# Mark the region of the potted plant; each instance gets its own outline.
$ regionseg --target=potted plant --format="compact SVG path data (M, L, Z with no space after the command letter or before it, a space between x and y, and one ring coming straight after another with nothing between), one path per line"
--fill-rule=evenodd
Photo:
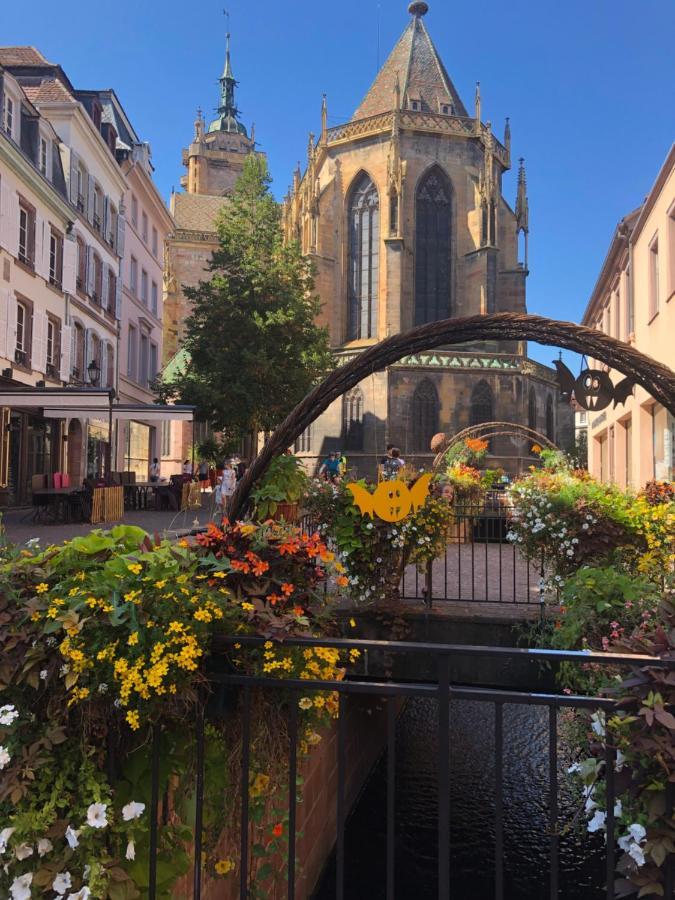
M263 478L256 486L251 494L254 505L254 516L261 521L270 519L294 522L298 520L299 502L307 488L309 480L300 460L292 454L285 454L272 460Z

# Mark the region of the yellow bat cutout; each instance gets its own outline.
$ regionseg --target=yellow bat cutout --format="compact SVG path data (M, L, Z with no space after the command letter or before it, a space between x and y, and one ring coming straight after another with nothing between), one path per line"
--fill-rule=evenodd
M409 490L405 483L399 480L381 482L372 495L368 490L358 483L347 484L347 488L351 491L355 503L363 515L368 514L372 519L374 514L384 521L391 522L396 522L405 518L412 509L416 512L427 500L432 474L423 474Z

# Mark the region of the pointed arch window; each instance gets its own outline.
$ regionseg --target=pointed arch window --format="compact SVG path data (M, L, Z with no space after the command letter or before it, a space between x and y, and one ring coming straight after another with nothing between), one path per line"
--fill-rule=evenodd
M432 437L439 432L439 400L437 391L434 385L429 379L425 379L417 386L412 399L412 444L414 452L429 452Z
M416 200L415 254L415 297L414 320L416 326L451 316L451 274L452 187L449 180L440 168L435 166L423 177L418 186Z
M494 421L494 400L493 393L487 381L481 380L474 388L471 395L470 424L477 425Z
M528 427L535 430L537 429L537 403L535 391L532 386L529 391L528 400Z
M552 441L554 441L554 416L553 399L549 394L546 401L546 436Z
M363 422L364 412L364 397L360 387L355 387L343 396L343 428L342 432L344 449L351 451L362 451L364 446L364 426Z
M348 212L349 221L348 272L348 325L347 336L349 340L375 337L377 330L377 309L379 274L379 248L380 240L379 199L376 187L368 175L363 173L357 180L351 191Z

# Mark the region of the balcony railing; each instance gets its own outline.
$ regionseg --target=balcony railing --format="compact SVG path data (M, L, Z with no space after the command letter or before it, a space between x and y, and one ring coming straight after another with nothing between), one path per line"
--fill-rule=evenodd
M15 360L16 364L20 365L27 368L28 366L28 359L27 352L23 350L17 348L15 351Z
M48 362L46 366L46 373L47 377L53 380L60 380L59 372L56 366L52 363Z

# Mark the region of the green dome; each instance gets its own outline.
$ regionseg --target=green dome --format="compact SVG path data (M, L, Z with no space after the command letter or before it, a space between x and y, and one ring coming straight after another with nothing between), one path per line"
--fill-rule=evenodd
M230 113L224 113L209 124L207 131L209 133L221 132L234 133L238 133L247 136L246 127L238 121L236 117Z

